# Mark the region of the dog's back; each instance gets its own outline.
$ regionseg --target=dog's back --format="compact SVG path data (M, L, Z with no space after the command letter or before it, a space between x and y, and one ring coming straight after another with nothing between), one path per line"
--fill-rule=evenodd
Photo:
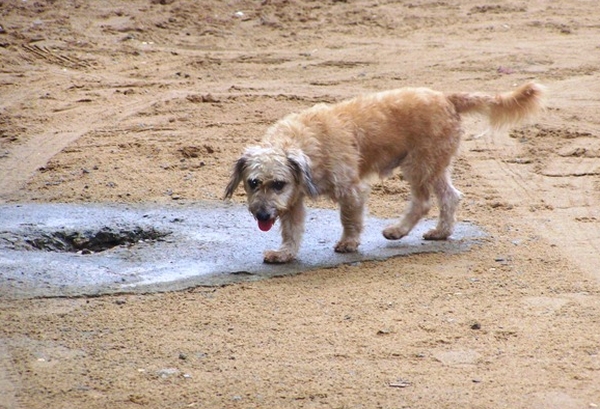
M436 151L442 149L452 155L458 145L460 137L460 119L453 105L443 93L426 88L401 88L399 89L364 95L330 106L325 116L333 116L341 120L345 124L346 136L360 153L360 178L376 175L382 178L390 175L395 168L408 161L414 156L423 157L423 153Z
M362 95L333 105L320 104L299 115L307 126L315 130L314 136L327 146L333 140L337 141L333 145L337 150L355 147L360 155L360 178L375 174L381 177L387 176L398 166L417 158L421 161L427 158L445 167L458 148L461 136L460 114L479 114L487 117L492 128L496 130L514 125L544 109L545 88L531 81L513 91L495 95L480 93L458 93L446 94L426 88L403 88Z

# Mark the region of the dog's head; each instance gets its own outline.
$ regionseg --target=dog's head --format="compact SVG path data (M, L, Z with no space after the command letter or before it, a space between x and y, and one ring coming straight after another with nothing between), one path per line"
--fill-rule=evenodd
M300 198L305 195L315 197L319 194L311 176L309 158L299 149L286 150L275 147L249 147L236 163L230 180L225 191L225 197L230 198L239 184L243 183L248 199L248 208L258 222L259 228L264 231L269 231L277 218L283 214Z

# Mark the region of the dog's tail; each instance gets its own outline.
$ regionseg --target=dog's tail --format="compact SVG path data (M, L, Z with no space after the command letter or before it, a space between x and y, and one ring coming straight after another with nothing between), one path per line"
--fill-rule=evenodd
M534 82L529 82L512 91L496 95L492 95L479 93L458 93L447 95L448 100L454 105L458 113L477 113L488 117L490 125L494 130L499 130L517 124L526 119L544 110L545 106L544 96L546 92L545 87Z

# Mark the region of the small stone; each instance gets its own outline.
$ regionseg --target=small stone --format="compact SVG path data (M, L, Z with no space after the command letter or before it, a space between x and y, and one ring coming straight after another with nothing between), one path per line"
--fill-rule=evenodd
M219 100L209 93L210 94L203 95L201 98L201 102L206 103L210 103L219 102Z
M500 66L497 70L498 73L503 74L509 75L514 73L514 71L512 68L508 67Z
M158 370L156 373L157 376L164 379L165 378L166 378L179 374L179 370L175 368L163 368L165 369Z
M480 330L481 328L481 324L477 322L476 322L472 324L470 328L473 330Z
M187 100L193 103L214 103L219 102L219 99L215 97L212 94L208 93L210 94L200 95L190 95L186 97Z
M398 380L389 384L390 387L401 388L405 388L411 385L410 381L402 379L398 379Z

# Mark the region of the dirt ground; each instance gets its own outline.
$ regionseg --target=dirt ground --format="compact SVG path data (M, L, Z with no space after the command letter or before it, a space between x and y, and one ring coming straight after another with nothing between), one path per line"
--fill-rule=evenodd
M588 0L499 1L287 0L128 0L0 0L0 202L168 202L220 201L232 164L245 145L257 141L267 126L285 114L322 102L333 102L364 92L407 86L426 86L446 91L506 91L533 78L549 87L548 111L538 119L500 136L475 138L485 124L466 118L466 136L455 165L455 185L465 194L458 218L476 223L489 233L483 243L465 254L427 254L308 272L296 276L216 288L201 287L175 293L59 299L0 300L0 408L497 408L576 409L600 407L600 64L600 8ZM396 217L406 204L407 187L398 176L375 185L369 204L371 215ZM246 199L241 191L233 199L241 203ZM312 207L333 207L321 200Z

